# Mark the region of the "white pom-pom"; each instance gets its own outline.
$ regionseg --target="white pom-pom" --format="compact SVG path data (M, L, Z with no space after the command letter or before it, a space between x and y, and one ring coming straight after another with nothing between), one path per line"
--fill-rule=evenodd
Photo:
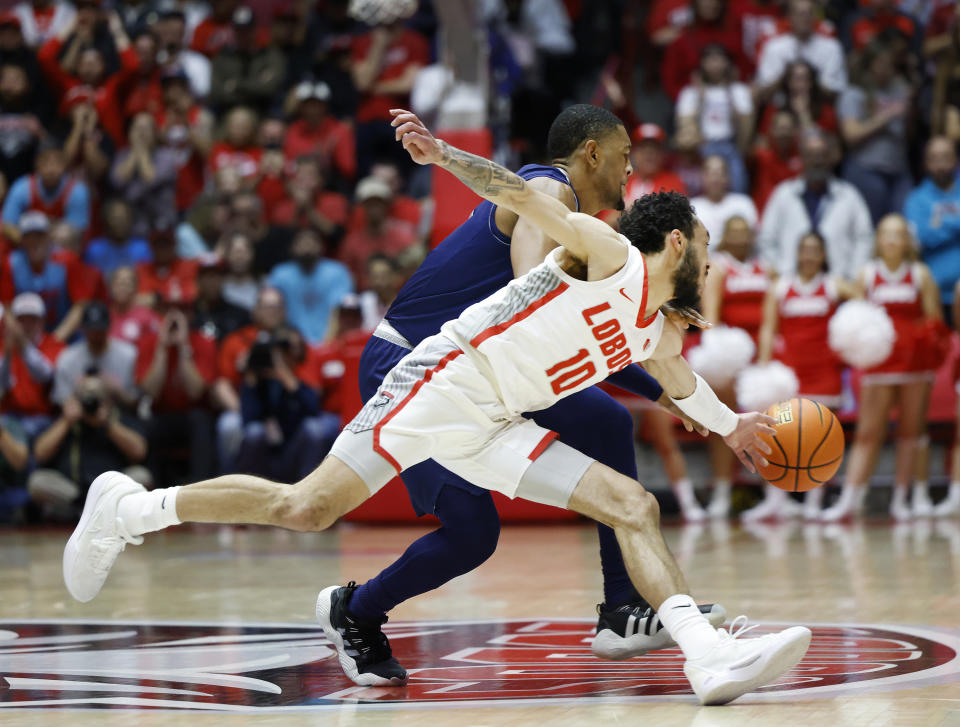
M772 405L780 401L791 399L797 396L799 389L799 383L793 369L780 362L773 361L765 365L752 365L745 368L739 375L736 382L736 394L739 407L744 411L764 411Z
M890 318L882 307L860 300L852 300L841 305L834 314L829 323L829 345L845 362L854 367L864 369L878 365L888 358L892 350L896 337L896 333Z
M687 359L692 369L701 375L711 386L720 387L729 385L741 370L749 364L755 354L755 346L749 334L742 329L734 327L719 326L703 332L700 345L690 350L687 355Z

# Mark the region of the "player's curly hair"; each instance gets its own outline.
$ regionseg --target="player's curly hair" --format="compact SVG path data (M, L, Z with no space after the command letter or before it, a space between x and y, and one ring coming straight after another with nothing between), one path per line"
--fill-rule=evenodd
M588 104L575 104L566 108L554 119L549 130L547 140L547 153L550 160L562 160L568 158L585 140L592 139L598 141L617 128L623 126L622 120L606 109Z
M621 215L619 223L620 231L643 253L651 254L663 251L665 244L665 236L676 228L690 240L693 236L695 220L695 212L688 198L679 192L661 191L641 196Z

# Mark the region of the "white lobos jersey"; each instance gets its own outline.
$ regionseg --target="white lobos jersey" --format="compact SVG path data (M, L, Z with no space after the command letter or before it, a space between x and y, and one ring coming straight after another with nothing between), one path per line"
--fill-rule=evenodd
M633 362L645 360L654 352L661 336L665 319L660 312L644 320L648 294L646 263L642 254L621 235L629 254L623 267L611 277L596 281L579 280L564 272L558 263L559 249L548 255L545 261L485 300L466 309L459 318L443 325L441 332L463 349L495 387L507 411L513 416L549 407L560 398L590 387Z

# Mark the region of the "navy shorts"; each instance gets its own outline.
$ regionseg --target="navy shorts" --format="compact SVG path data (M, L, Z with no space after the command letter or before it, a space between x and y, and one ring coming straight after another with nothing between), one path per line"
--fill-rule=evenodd
M527 415L542 427L555 431L560 441L632 478L636 478L632 417L628 410L599 388L592 387L561 400L550 408ZM434 513L437 499L442 488L447 484L479 496L489 497L489 491L474 485L431 460L427 460L404 471L400 476L407 488L411 502L418 515ZM365 346L359 365L359 389L364 402L374 396L387 374L410 350L380 338L373 336Z

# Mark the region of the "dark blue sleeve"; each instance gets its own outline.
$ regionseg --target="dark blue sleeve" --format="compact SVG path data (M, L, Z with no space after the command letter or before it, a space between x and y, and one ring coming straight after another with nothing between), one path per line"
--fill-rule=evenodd
M606 381L624 390L644 397L652 401L657 401L663 393L663 389L657 381L639 365L631 364L622 370L607 377Z

